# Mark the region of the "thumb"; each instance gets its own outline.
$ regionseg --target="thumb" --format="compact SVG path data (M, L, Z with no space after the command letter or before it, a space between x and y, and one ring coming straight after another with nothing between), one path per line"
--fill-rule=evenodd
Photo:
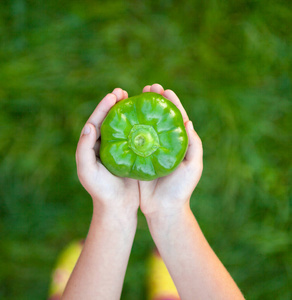
M96 156L95 152L94 147L96 143L97 136L97 132L95 127L94 125L90 123L86 123L83 129L77 146L76 155L76 159L78 171L78 173L81 172L81 173L86 172L94 165L96 165Z
M202 166L203 152L202 143L200 138L194 129L191 121L188 121L186 125L186 129L188 137L188 149L185 158L186 161L192 165L197 166Z

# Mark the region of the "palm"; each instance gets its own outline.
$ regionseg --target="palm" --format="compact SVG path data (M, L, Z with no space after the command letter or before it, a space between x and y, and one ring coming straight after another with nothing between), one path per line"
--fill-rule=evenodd
M140 193L140 205L141 209L145 214L150 213L157 211L161 209L173 209L179 207L190 198L192 192L198 181L194 176L193 171L191 175L185 162L182 162L178 168L174 172L169 175L149 182L143 181L139 181Z
M94 186L94 189L91 188L91 193L100 197L106 203L110 204L111 202L115 202L115 205L124 204L128 206L132 206L139 207L139 192L137 180L135 180L128 178L123 178L117 177L110 173L102 164L98 162L91 175L92 179L91 187Z

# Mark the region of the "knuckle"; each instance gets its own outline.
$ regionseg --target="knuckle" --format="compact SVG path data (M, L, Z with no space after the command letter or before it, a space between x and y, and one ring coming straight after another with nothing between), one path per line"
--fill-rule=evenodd
M107 96L111 96L115 98L117 98L115 94L116 93L111 92L113 93L108 93Z
M122 93L122 89L120 88L116 88L113 90L119 93Z
M85 168L82 166L78 165L77 168L77 174L80 181L83 181L86 176L86 168Z
M198 145L202 145L202 142L199 136L196 134L194 140Z
M202 151L203 147L202 141L201 140L199 136L197 134L194 139L194 144L197 149L198 150Z

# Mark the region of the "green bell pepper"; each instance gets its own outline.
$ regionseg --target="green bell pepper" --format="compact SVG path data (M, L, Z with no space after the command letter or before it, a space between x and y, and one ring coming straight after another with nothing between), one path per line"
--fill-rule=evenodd
M169 174L178 166L185 156L188 144L188 138L180 111L173 103L159 94L151 92L146 93L122 100L113 106L102 123L101 132L100 159L104 166L113 174L122 177L127 177L142 180L152 180Z

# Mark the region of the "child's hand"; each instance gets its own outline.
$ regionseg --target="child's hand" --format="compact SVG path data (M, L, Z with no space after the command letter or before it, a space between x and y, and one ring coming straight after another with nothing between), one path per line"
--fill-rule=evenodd
M192 123L189 119L179 99L173 91L169 90L164 90L158 83L153 85L144 87L143 92L155 92L160 94L174 103L178 107L181 112L188 136L189 141L188 148L185 158L174 172L167 176L149 182L145 181L139 181L140 193L140 207L145 216L155 215L160 213L164 214L173 213L187 205L192 193L196 186L201 176L203 165L202 159L203 153L201 140L193 128Z
M82 132L77 148L76 155L78 175L82 184L92 197L94 205L94 213L84 247L64 292L62 299L120 299L124 277L137 225L137 210L139 205L147 220L151 235L164 262L176 286L181 299L244 299L240 291L227 271L210 247L189 207L189 199L201 176L202 170L202 144L177 96L170 90L165 91L159 84L144 87L144 92L152 91L161 94L175 104L181 111L189 140L188 149L185 158L174 172L167 176L151 181L139 181L127 178L120 178L113 175L97 160L99 146L100 128L101 124L111 107L117 102L127 97L127 93L120 89L116 89L101 101L89 119Z
M94 207L98 206L99 210L115 211L118 213L123 212L132 213L134 210L136 213L139 206L139 193L137 180L126 178L120 178L113 175L101 164L98 157L100 142L100 128L103 121L112 106L117 102L128 97L127 92L117 87L113 92L107 95L98 105L86 123L82 131L78 144L76 152L77 171L80 182L91 196L93 200Z
M83 299L120 299L125 273L137 226L137 212L139 205L139 198L138 181L126 178L120 178L113 175L102 165L98 158L100 140L100 128L103 121L112 106L117 102L128 97L127 93L121 89L115 89L112 93L108 94L98 105L85 125L81 134L78 144L76 153L77 169L79 179L84 187L92 197L94 208L90 227L85 242L83 249L71 275L61 299L68 299L72 300Z

